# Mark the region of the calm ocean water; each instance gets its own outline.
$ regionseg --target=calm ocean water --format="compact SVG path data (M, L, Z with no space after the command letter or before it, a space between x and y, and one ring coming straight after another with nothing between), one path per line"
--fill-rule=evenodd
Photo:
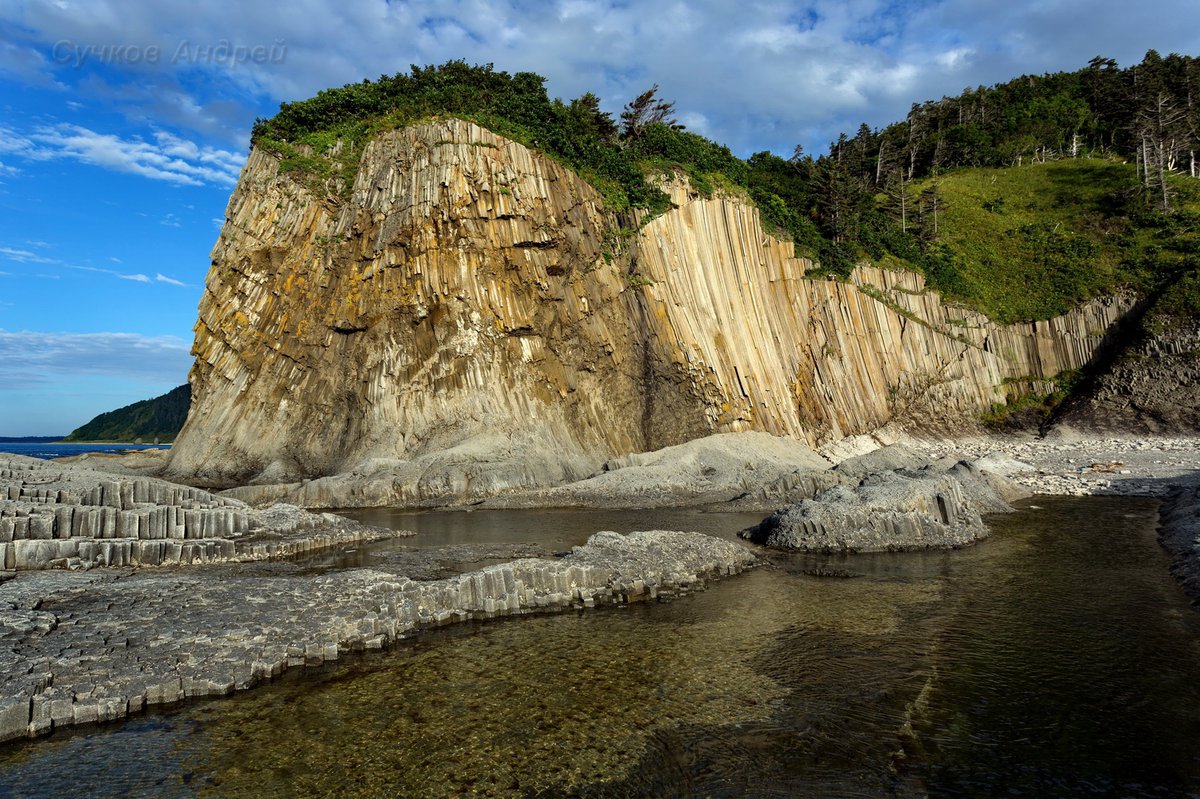
M44 459L51 459L95 452L114 452L126 450L169 449L169 445L113 444L46 442L31 443L15 442L0 442L0 453L11 453Z
M0 745L0 797L151 797L169 799L293 799L297 797L578 797L582 799L798 797L809 799L994 799L998 797L1140 799L1200 798L1200 618L1168 571L1168 558L1156 540L1157 502L1145 499L1041 497L993 520L993 536L965 550L843 556L771 552L771 564L676 601L459 624L410 637L384 653L341 658L336 666L293 671L266 686L222 700L183 702L117 723L58 732L46 739ZM745 515L662 510L640 521L634 514L563 510L406 513L374 508L375 521L395 520L452 553L464 542L526 541L557 550L598 530L649 524L734 535ZM327 570L361 569L388 555L383 545ZM281 573L263 571L263 601L288 583ZM816 569L856 575L848 579L815 576Z

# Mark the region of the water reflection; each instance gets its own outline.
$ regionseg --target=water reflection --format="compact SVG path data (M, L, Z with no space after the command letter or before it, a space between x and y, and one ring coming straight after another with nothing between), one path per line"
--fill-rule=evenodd
M89 795L224 796L1001 796L1187 796L1200 788L1200 623L1167 573L1166 560L1153 538L1154 503L1116 499L1038 499L1041 508L999 518L995 537L967 550L942 553L842 557L775 555L775 565L715 585L705 593L675 602L460 626L421 635L389 652L280 682L231 699L191 704L125 724L8 749L0 754L0 794L55 796L87 783ZM507 515L508 533L489 528L490 541L547 541L532 525L528 511ZM862 576L839 579L810 576L823 568ZM545 531L564 530L564 517L545 516Z

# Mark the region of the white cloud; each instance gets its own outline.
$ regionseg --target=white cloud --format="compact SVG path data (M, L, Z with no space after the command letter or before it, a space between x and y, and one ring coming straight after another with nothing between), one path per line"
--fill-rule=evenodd
M149 142L136 137L125 139L113 134L98 133L78 125L61 124L50 128L41 128L29 137L53 157L74 159L93 165L186 185L213 184L231 186L235 183L244 159L241 155L207 146L202 147L161 130L154 134L155 142Z
M55 80L49 63L42 51L28 43L18 42L5 37L0 40L0 74L5 74L22 80L33 85L61 90L67 87Z
M188 343L174 336L150 337L126 333L71 333L11 332L0 330L0 388L18 389L53 383L59 379L82 375L101 375L155 383L183 382L191 363Z
M193 186L206 185L231 186L235 184L244 159L242 155L210 146L202 146L164 131L154 131L153 141L97 132L79 125L62 123L52 126L41 126L23 134L11 128L0 128L0 154L10 154L27 160L44 161L55 159L70 159L115 171L131 173L152 179Z
M954 69L960 66L975 53L971 48L959 47L937 54L934 58L935 62L948 69Z
M23 263L54 264L61 263L58 260L39 255L31 251L9 247L0 247L0 256L8 260Z
M324 88L454 58L546 74L551 94L568 97L595 90L611 111L656 81L684 119L693 114L708 121L707 133L742 153L769 147L785 152L798 140L822 147L842 129L851 130L862 120L877 126L902 118L911 104L1029 73L1078 68L1098 53L1132 64L1147 50L1200 52L1197 27L1178 23L1194 16L1194 0L1159 0L1153 14L1123 0L911 0L835 0L728 2L724 0L645 0L635 3L600 0L406 0L298 0L287 16L256 3L183 6L151 0L92 0L89 4L29 2L8 13L21 37L11 58L23 64L19 76L54 74L63 81L68 68L84 73L89 107L108 102L132 119L199 132L209 139L241 142L251 118L277 101L305 98ZM139 143L159 158L187 163L191 169L171 168L140 155L129 139L95 141L98 133L69 151L159 179L231 185L242 158L227 151L205 153L192 142L153 137ZM108 64L101 74L94 53L84 65L45 64L55 42L69 41L77 55L93 45L157 47L162 55L156 63ZM222 42L237 52L265 46L281 57L260 63L215 57ZM30 141L31 146L60 152L73 133L59 127L54 142Z
M166 283L172 285L182 287L187 287L191 285L184 282L164 275L160 273L157 273L154 279L158 282Z
M32 140L10 128L0 126L0 154L12 155L31 160L43 160L49 157L49 153L44 153Z
M125 280L142 283L150 283L154 282L149 276L139 273L126 273L110 269L98 267L82 265L66 264L67 268L76 270L108 275Z

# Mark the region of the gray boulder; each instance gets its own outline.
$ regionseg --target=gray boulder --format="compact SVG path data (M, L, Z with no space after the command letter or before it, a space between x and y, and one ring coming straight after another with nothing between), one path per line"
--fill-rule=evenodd
M989 531L980 514L1012 510L1008 502L1024 493L1015 484L964 462L944 471L931 466L916 470L901 469L868 474L856 485L839 485L773 513L757 525L739 533L742 537L766 546L821 552L861 552L914 550L963 547L985 537Z

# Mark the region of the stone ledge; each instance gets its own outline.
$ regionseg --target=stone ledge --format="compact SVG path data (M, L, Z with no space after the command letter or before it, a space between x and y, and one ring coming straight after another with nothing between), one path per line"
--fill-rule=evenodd
M628 534L598 533L560 560L524 559L441 580L423 583L380 570L357 570L324 575L263 576L228 567L176 571L30 572L0 584L0 740L39 736L65 726L117 720L151 706L193 697L218 696L249 688L295 667L323 664L351 651L380 649L420 628L474 618L660 599L702 588L708 579L735 574L758 563L756 557L740 544L695 533L653 531Z
M294 506L278 505L258 511L237 500L190 487L148 478L121 479L78 465L55 463L14 455L0 457L0 569L19 571L52 568L81 569L108 567L183 565L289 557L330 547L410 534L374 528L331 514L308 512Z

